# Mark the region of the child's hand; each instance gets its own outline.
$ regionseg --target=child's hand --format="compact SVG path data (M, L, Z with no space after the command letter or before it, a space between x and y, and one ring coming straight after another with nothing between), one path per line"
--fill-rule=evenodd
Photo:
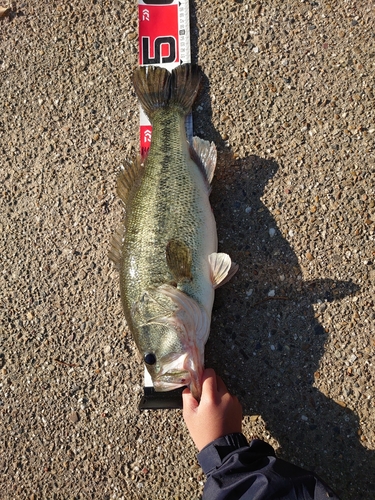
M242 428L242 407L236 396L232 396L228 391L222 379L217 375L213 369L206 369L203 374L202 387L202 395L199 404L188 389L183 390L183 417L193 440L199 451L212 441L227 434L241 432Z

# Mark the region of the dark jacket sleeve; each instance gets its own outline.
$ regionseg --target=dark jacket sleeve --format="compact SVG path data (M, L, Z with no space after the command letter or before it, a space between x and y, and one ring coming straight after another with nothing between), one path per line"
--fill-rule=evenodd
M274 450L270 445L260 440L252 440L250 446L242 433L226 435L214 441L201 450L198 456L199 463L207 477L202 500L325 500L330 499L339 500L338 496L316 475L276 457Z

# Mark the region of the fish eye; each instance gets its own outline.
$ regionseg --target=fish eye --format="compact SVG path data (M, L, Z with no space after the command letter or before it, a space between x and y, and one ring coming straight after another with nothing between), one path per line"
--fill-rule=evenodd
M154 353L146 353L144 356L144 362L149 365L154 365L156 362L156 357Z

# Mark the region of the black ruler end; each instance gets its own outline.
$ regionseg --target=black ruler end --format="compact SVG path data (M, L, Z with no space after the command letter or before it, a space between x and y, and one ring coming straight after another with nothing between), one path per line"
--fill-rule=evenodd
M182 398L182 392L185 387L179 388L171 391L163 392L156 392L154 387L144 387L144 394L139 404L139 410L145 410L168 409L183 409Z

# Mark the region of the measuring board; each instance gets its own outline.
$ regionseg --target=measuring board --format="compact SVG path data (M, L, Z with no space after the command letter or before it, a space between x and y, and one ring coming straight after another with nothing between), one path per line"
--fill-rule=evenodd
M190 29L189 0L138 0L139 53L139 66L159 66L171 70L181 64L191 62L190 43ZM183 388L165 392L156 392L153 387L152 380L145 367L144 378L144 394L139 405L139 409L161 409L182 408L182 392ZM142 158L146 155L151 145L152 133L152 127L142 108L140 106L140 149ZM192 118L190 114L186 120L186 129L189 142L192 138Z
M139 38L139 66L158 66L166 68L170 71L178 65L191 62L190 41L189 0L138 0ZM141 156L145 155L150 147L152 132L152 127L141 107L140 109L140 140ZM192 120L191 115L187 119L187 134L189 141L192 137Z

